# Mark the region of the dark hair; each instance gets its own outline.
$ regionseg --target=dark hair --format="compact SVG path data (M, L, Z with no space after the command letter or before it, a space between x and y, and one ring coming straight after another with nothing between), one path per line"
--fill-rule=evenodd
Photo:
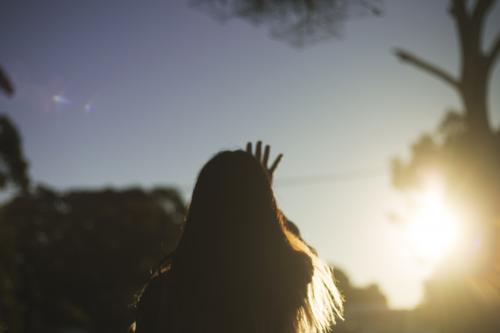
M243 151L224 151L213 157L201 170L193 194L181 240L167 269L167 294L162 311L169 318L165 323L167 332L288 332L325 332L335 321L335 315L341 315L342 305L340 296L333 282L330 269L296 236L285 227L283 218L278 210L266 171L252 155Z

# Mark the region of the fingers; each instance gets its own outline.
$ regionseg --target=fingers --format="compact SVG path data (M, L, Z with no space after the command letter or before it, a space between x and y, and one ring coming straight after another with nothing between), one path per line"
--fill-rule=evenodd
M256 149L255 156L258 161L261 161L261 156L262 142L260 141L258 141L256 147Z
M265 145L264 153L262 161L263 166L267 168L268 161L269 159L270 151L270 147L269 145Z
M283 154L279 154L276 158L269 169L267 166L269 161L270 153L270 145L265 145L263 155L262 152L262 141L257 141L255 148L255 154L253 151L252 143L247 141L246 147L246 151L254 156L264 167L268 172L272 174L278 166L281 161Z
M250 153L251 155L252 153L252 144L251 142L247 142L246 147L246 152Z
M269 172L272 174L275 170L281 161L281 160L283 156L283 154L279 154L276 158L275 160L269 169Z

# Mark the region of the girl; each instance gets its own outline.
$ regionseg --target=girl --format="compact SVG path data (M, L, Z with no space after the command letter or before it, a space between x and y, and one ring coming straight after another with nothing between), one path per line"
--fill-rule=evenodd
M137 305L136 333L154 333L161 332L184 333L212 332L273 333L327 332L342 313L342 300L334 284L331 271L300 238L286 227L284 218L277 207L271 186L272 175L281 159L281 155L268 167L270 148L267 144L262 155L262 145L259 141L253 154L251 143L247 144L247 151L223 151L212 158L201 170L192 197L182 237L176 250L151 280L144 290Z

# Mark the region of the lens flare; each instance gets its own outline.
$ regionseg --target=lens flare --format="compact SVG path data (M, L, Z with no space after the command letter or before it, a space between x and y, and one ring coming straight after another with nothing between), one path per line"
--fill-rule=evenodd
M416 209L407 227L407 235L411 246L418 258L427 263L434 265L450 253L456 244L459 237L459 218L447 204L445 198L443 188L437 180L433 180L426 185L421 193L417 196L416 205Z
M69 99L67 99L64 95L58 94L56 94L52 96L52 100L54 103L59 105L68 104L70 103Z
M93 105L89 102L90 103L86 103L83 107L84 112L89 113L93 111L94 110Z

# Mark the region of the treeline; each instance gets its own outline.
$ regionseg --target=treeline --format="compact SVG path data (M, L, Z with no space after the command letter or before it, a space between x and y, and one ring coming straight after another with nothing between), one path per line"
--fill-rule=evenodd
M149 191L137 188L118 190L109 189L60 192L44 187L39 187L31 193L16 197L1 208L0 237L2 264L0 279L2 290L0 305L2 320L11 332L60 332L78 329L90 332L125 332L133 317L132 304L136 293L147 280L151 269L158 264L162 257L173 250L181 231L181 225L186 206L177 192L168 188L158 188Z

